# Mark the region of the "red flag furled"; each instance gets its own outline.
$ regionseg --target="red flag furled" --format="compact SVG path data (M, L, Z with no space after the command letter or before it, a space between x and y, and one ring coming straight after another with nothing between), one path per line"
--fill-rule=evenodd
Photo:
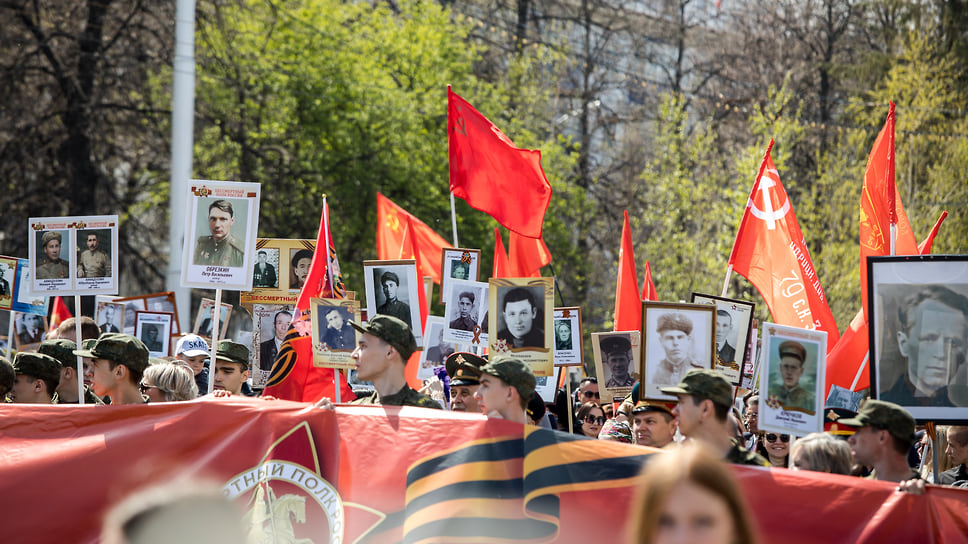
M64 321L73 317L66 305L63 299L59 296L55 296L54 298L49 325L48 332L52 332Z
M405 243L401 258L408 259L415 259L417 270L422 270L428 267L426 263L422 262L423 258L416 245L416 238L413 218L407 218L405 230ZM422 328L429 314L428 306L426 298L426 292L423 288L422 282L418 289L418 294L420 317L420 323L414 325L421 328L421 336L422 334Z
M510 231L509 240L509 265L512 277L541 277L540 268L551 262L551 255L542 238L533 238L520 235L514 231Z
M454 196L464 199L471 207L486 212L508 229L530 238L541 238L543 219L553 192L540 164L540 151L517 148L505 134L448 86L448 128L450 189Z
M315 367L313 363L311 328L308 314L311 298L343 298L345 291L340 272L339 264L329 225L328 205L324 196L323 210L314 253L307 279L299 295L291 324L272 367L263 395L282 399L306 402L314 402L325 397L336 398L334 369ZM356 398L346 380L340 379L341 401Z
M613 331L624 331L639 330L641 323L642 301L639 295L636 266L634 260L634 252L628 211L625 209L618 266L615 300Z
M442 249L454 247L423 222L378 192L377 197L377 257L381 260L397 260L405 250L404 246L406 228L409 219L412 226L414 242L424 264L423 268L418 268L418 277L430 276L437 285L441 284L441 273L439 266Z
M931 253L931 249L933 245L933 242L939 230L941 225L947 217L948 213L947 211L943 211L939 217L939 218L926 239L919 244L918 249L919 254L926 255Z
M732 268L752 282L764 299L776 323L801 328L826 331L828 335L828 346L834 346L840 335L826 300L820 280L813 266L791 203L786 194L770 154L774 143L771 139L752 190L740 225L729 261Z
M644 301L657 301L658 299L657 292L652 278L651 269L649 261L646 261L645 266L645 274L641 299Z
M510 266L505 248L499 229L496 226L494 230L495 236L495 242L493 262L492 273L492 278L500 278L513 277L510 272Z

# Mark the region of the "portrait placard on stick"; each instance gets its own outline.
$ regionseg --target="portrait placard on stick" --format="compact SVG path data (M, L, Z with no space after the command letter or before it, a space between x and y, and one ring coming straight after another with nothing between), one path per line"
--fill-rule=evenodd
M443 331L443 340L475 346L487 345L488 339L486 317L488 313L488 293L489 287L487 283L465 280L452 279L450 283L451 289L451 298L446 305L445 325Z
M122 332L124 324L124 319L125 303L113 301L106 297L97 297L96 302L95 315L94 319L102 334L110 332L117 333Z
M350 357L357 346L357 331L350 325L350 321L360 324L360 301L342 299L310 298L313 342L313 362L316 367L351 369L355 368L355 361Z
M444 365L447 357L459 350L465 351L460 344L444 339L444 332L446 325L445 318L437 316L428 316L425 325L427 347L420 352L420 366L417 373L417 378L422 380L429 379L435 375L434 369Z
M391 315L400 319L411 327L418 346L423 346L422 325L420 321L419 290L423 288L422 281L418 279L415 260L385 260L383 261L364 261L364 280L368 319L377 314Z
M213 299L203 298L199 306L194 325L193 333L207 338L211 340L213 336L212 326L214 321L214 314L215 302ZM230 316L232 308L231 304L222 303L219 318L219 339L224 338L227 331Z
M28 248L32 282L30 288L33 293L48 295L93 294L118 294L118 216L31 217L28 231L30 238Z
M191 180L188 194L189 211L187 215L186 238L184 262L182 273L182 284L187 287L218 288L245 291L251 290L253 281L253 268L260 202L260 184L201 180Z
M715 351L715 369L721 373L732 385L740 385L743 373L744 363L749 360L749 354L747 350L748 339L752 329L753 313L756 306L751 302L692 292L692 302L700 304L711 304L716 306Z
M148 349L150 357L168 357L171 343L170 339L172 328L173 314L166 312L138 311L136 315L136 337L142 341Z
M577 307L554 308L554 333L555 339L554 366L580 366L584 365L583 352L583 342L581 322L581 309Z
M268 380L272 367L284 340L293 317L293 306L282 304L253 304L252 308L253 324L253 346L259 348L253 350L253 361L251 375L253 383L253 388L262 389Z
M478 281L480 264L480 250L463 248L443 248L441 258L441 288L440 303L447 305L451 300L451 280L463 280Z
M635 381L639 378L641 362L640 331L617 331L611 332L592 333L592 343L599 388L602 402L607 403L622 399L631 393Z
M758 425L760 429L803 436L811 432L822 432L824 420L823 413L823 394L827 336L825 331L807 330L770 323L764 323L761 329L760 396Z
M553 376L553 278L491 278L489 282L489 352L494 356L506 353L513 354L529 365L536 377Z
M11 309L16 312L27 313L46 316L50 302L50 298L45 295L31 292L31 268L29 259L17 259L16 272L16 285L12 285L14 292L14 298L12 302Z
M714 334L716 309L713 305L697 304L680 304L645 301L643 305L642 330L643 342L643 380L646 385L640 389L640 395L643 399L676 400L674 396L661 393L661 387L675 387L689 370L695 368L712 368L715 348L715 338Z
M259 238L256 243L255 262L253 266L251 291L241 292L241 304L292 305L296 303L300 291L306 280L315 249L315 240L301 239L281 239Z

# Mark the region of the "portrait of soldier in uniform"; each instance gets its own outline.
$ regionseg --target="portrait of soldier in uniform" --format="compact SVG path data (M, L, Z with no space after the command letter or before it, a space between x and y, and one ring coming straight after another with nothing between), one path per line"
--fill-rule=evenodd
M473 291L463 291L458 294L456 309L457 317L448 323L450 328L468 331L473 331L477 324L474 315L476 297Z
M659 336L659 341L664 353L664 357L658 364L654 372L651 383L658 384L677 384L688 371L694 368L708 368L708 364L703 364L695 359L693 352L693 341L692 334L694 325L690 317L680 312L670 312L659 315L656 331Z
M234 209L232 205L228 200L220 199L212 202L208 208L208 223L210 235L199 237L196 242L193 264L204 266L241 267L244 263L244 241L238 240L233 236L231 231L235 222Z
M806 365L807 351L801 343L789 339L780 343L778 351L779 357L779 374L782 382L778 384L771 384L769 391L771 397L775 397L784 410L794 410L815 414L815 397L814 392L806 389L800 384Z
M267 262L268 258L268 254L266 250L259 250L257 254L258 262L254 265L253 274L253 287L260 288L272 288L277 287L277 275L275 267Z
M627 335L620 335L616 336L607 336L601 339L600 346L603 361L603 368L606 374L605 379L605 388L633 387L635 381L630 372L630 364L633 359L631 352L631 342Z
M161 325L151 324L142 324L142 330L141 339L150 352L158 353L163 351L163 344L159 338Z
M38 257L39 263L36 269L37 279L65 279L69 277L69 270L68 263L60 257L62 241L62 234L57 231L47 231L42 234Z
M85 239L86 248L79 252L77 267L77 278L88 278L111 277L111 258L100 246L100 242L99 235L94 232L87 232Z
M391 271L385 271L379 276L379 280L385 300L382 304L377 307L377 313L380 314L390 315L401 320L412 328L411 321L411 313L409 304L398 299L398 293L400 282L398 275Z
M325 318L319 322L327 324L322 339L323 343L331 350L346 350L351 351L355 349L356 345L355 331L348 322L350 315L348 311L342 308L324 306L320 305L319 311Z
M718 364L736 367L736 351L735 346L730 345L727 338L733 329L733 320L732 315L726 310L721 308L717 310L716 323L716 348L718 360Z

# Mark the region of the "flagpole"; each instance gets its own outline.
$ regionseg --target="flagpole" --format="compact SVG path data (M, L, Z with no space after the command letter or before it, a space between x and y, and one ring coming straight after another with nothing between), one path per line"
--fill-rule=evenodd
M729 263L727 270L722 290L721 297L726 297L728 289L728 283L730 279L733 266Z
M214 387L216 364L217 344L219 339L220 325L219 323L221 306L222 292L222 288L217 288L215 302L213 307L212 320L212 342L210 354L210 371L207 394L212 394Z
M869 358L869 349L868 352L865 356L854 377L849 390L853 391L859 381L860 378L867 366Z
M75 338L77 350L82 350L82 345L81 309L81 296L75 293ZM83 371L83 363L81 355L76 355L76 361L77 369L78 403L81 405L85 404L84 394Z
M338 297L333 279L333 271L329 261L329 244L330 232L328 220L328 210L327 195L323 192L323 220L326 238L324 241L325 245L327 278L331 293L334 298ZM340 369L333 368L334 377L335 403L341 403L341 374ZM320 250L317 246L316 251Z
M454 196L452 192L449 193L451 212L452 223L453 237L453 243L455 248L459 247L458 235L456 219L455 202Z

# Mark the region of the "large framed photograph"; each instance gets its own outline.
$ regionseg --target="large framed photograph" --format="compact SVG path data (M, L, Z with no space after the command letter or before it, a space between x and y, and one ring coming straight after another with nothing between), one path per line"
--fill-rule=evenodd
M950 424L968 425L968 365L966 361L966 344L968 340L968 255L944 256L873 257L868 259L868 308L870 343L871 398L893 402L907 409L918 422L932 421Z
M197 312L194 324L193 333L211 340L213 339L213 330L215 301L212 299L202 298ZM229 319L232 309L232 304L222 303L219 315L219 322L218 339L224 338L227 332Z
M14 292L14 298L12 302L11 309L16 312L26 313L47 316L50 298L43 294L36 294L31 291L31 268L29 259L18 259L16 267L16 285L13 286Z
M642 326L642 362L645 387L640 387L641 400L675 400L676 397L661 393L661 387L675 387L689 370L696 368L713 368L715 349L715 324L716 306L702 304L668 303L647 301L643 303Z
M359 301L342 299L310 298L313 342L313 358L314 366L319 367L351 369L355 367L355 361L350 357L357 345L357 331L350 325L350 321L359 323L361 314Z
M451 279L451 298L446 305L446 324L443 330L443 339L450 342L461 343L473 346L487 345L488 339L486 317L488 313L488 297L489 287L487 283L465 280Z
M441 288L440 303L447 305L451 300L451 280L461 280L478 281L480 266L480 249L454 248L444 248L441 255Z
M125 304L122 302L108 300L99 296L96 300L95 314L94 319L102 334L110 332L117 333L122 332L124 321Z
M0 256L0 310L11 310L13 304L14 294L16 286L16 277L17 259L14 257Z
M827 332L802 329L765 322L762 327L760 381L759 385L760 401L758 425L759 429L802 436L812 432L823 432L823 405L824 375L826 356Z
M557 390L557 380L555 376L544 376L542 377L536 377L536 383L535 392L542 400L546 404L554 404L555 397Z
M19 351L34 351L45 338L48 325L46 316L30 313L14 312L14 334L16 338L16 349Z
M118 216L83 216L30 218L28 231L31 238L28 248L32 279L31 291L48 295L91 294L116 294L118 290Z
M251 374L253 388L260 389L264 388L270 375L273 364L281 348L293 317L293 306L282 304L253 304L252 308L253 328L253 340L252 345L258 349L253 349L252 357Z
M592 333L592 343L599 388L601 395L602 403L608 403L622 399L630 394L635 381L639 379L639 374L641 351L640 347L641 337L639 331L618 331L612 332Z
M256 240L255 261L252 273L252 290L241 293L241 304L261 304L292 305L296 303L299 293L307 278L315 250L315 240L301 239L286 239L260 238Z
M553 278L491 278L489 282L489 306L488 337L489 352L493 354L512 353L530 366L536 377L553 376L553 307Z
M178 318L177 306L174 292L161 292L127 297L97 297L99 302L111 301L117 303L123 303L125 308L122 333L134 334L135 324L135 312L142 311L169 312L173 314L173 335L181 334Z
M558 367L569 366L580 366L584 365L583 341L581 319L581 309L577 307L562 307L553 309L553 322L555 343L554 352L554 366Z
M427 340L427 347L420 352L420 364L417 374L417 378L422 380L429 379L435 375L434 370L444 365L448 356L458 351L459 344L445 339L444 331L446 326L446 318L435 316L428 316L424 328Z
M391 315L400 319L411 327L418 346L423 346L422 324L420 322L419 291L422 287L422 281L418 279L415 260L386 260L384 261L364 261L364 280L368 319L377 314Z
M189 186L185 252L182 273L182 284L187 287L208 288L218 288L242 291L250 291L253 283L253 272L260 200L260 184L202 180L192 180Z
M716 306L715 351L715 369L725 376L730 383L735 386L740 385L743 376L744 364L750 360L750 355L747 349L748 341L751 333L755 304L750 302L711 295L692 292L692 303L705 304L711 304Z
M172 331L173 314L166 312L138 311L135 316L136 326L136 337L142 341L148 349L150 357L166 357L170 355L170 339Z

